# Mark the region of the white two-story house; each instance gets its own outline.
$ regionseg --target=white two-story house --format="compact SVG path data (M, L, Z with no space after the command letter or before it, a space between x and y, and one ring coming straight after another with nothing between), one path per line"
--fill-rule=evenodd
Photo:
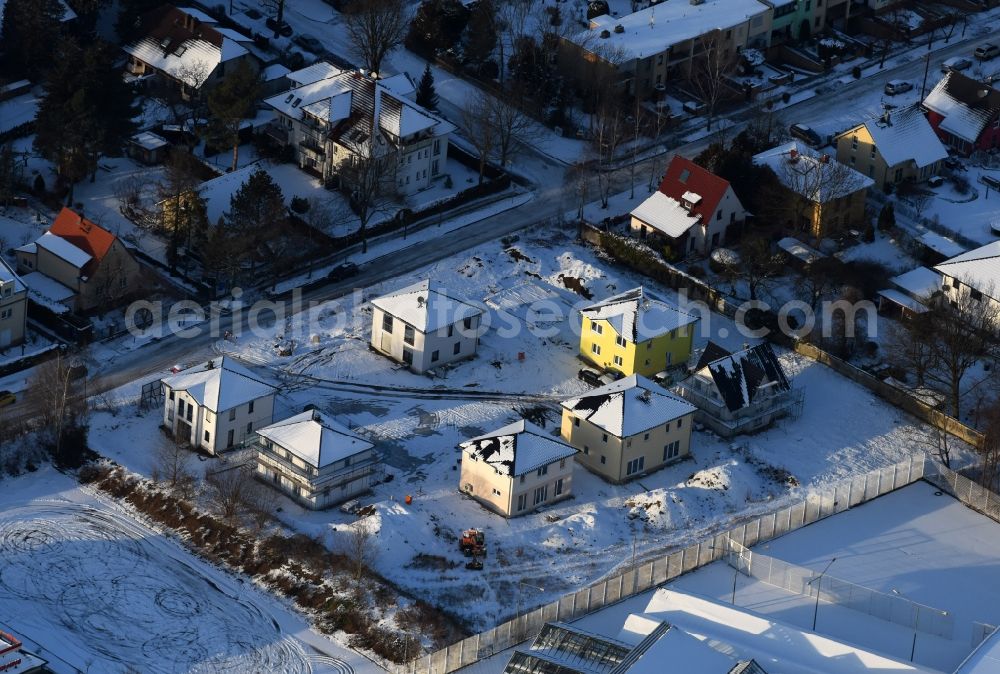
M257 475L261 480L285 493L309 509L322 509L354 497L368 490L381 479L382 472L381 465L372 443L360 437L318 410L308 410L302 413L257 430Z
M255 431L271 423L273 419L273 406L276 387L262 381L248 370L230 358L219 357L160 380L164 399L163 424L176 440L214 455L226 449L242 445L255 436Z
M285 76L298 86L264 100L277 114L276 122L268 127L268 134L282 144L291 148L300 167L317 175L327 182L335 180L342 163L358 156L396 156L394 179L399 194L409 195L429 186L435 178L445 176L449 136L455 127L407 98L414 92L412 81L404 74L382 79L373 73L340 70L332 66L318 64Z
M417 374L475 355L478 344L482 309L435 283L426 280L372 300L371 346L377 351L404 364Z

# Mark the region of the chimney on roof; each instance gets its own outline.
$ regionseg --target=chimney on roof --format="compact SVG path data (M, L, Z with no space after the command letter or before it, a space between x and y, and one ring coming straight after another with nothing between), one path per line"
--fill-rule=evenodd
M418 296L417 299L417 304L419 308L423 308L426 302L426 299L422 296Z
M830 159L830 156L826 154L821 154L819 160L820 158L820 162L824 164L828 164Z
M797 149L793 147L789 152L789 163L796 163L799 157L799 153Z
M214 369L215 366L213 360L210 359L206 364L206 369L209 370Z
M364 77L367 76L367 70L363 68L362 68L358 70L358 72L359 74Z

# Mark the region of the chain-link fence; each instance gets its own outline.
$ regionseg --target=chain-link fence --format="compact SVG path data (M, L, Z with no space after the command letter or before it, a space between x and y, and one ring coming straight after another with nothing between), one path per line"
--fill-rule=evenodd
M840 606L884 620L920 632L952 640L954 636L954 620L952 615L946 611L923 605L896 594L888 594L841 579L827 573L818 573L812 569L794 564L752 551L736 541L727 539L725 561L733 568L747 576L798 595L816 598L826 603Z

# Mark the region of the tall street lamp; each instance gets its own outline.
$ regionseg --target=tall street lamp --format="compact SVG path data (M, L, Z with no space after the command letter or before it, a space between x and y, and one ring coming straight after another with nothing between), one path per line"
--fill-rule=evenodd
M832 564L836 561L836 557L833 557L821 573L816 577L810 580L808 584L811 585L816 581L816 598L814 608L814 614L813 618L812 631L816 632L816 628L818 613L818 607L821 588L821 580Z

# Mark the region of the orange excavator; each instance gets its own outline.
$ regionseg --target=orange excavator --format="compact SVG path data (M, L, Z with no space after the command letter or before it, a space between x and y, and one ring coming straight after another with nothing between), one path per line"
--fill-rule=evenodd
M486 557L486 552L485 535L481 530L475 529L469 529L463 531L459 540L459 549L466 557Z

